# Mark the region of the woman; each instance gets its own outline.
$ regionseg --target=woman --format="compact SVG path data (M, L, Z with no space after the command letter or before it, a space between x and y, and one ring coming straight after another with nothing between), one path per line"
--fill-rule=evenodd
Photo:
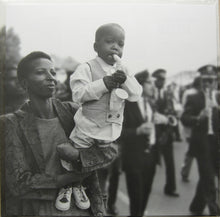
M44 215L51 216L86 216L90 215L101 216L104 214L101 193L96 174L93 174L93 179L90 178L90 183L86 182L86 177L92 174L76 174L64 171L60 163L56 150L57 144L67 141L70 133L74 126L73 117L75 110L70 103L64 103L52 98L55 90L56 83L54 66L50 56L42 52L32 52L21 60L18 66L17 70L19 82L26 91L30 100L14 113L1 117L1 123L4 127L5 165L5 187L6 215L27 215L40 216ZM78 210L72 201L70 210L64 212L56 210L55 205L55 200L57 195L58 189L75 181L85 180L84 184L87 188L91 203L91 210Z

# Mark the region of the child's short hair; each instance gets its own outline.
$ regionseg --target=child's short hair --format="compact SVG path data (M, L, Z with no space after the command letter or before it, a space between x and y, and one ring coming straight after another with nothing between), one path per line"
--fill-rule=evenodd
M41 51L36 51L32 52L23 58L21 60L18 65L17 70L17 75L19 82L27 76L28 71L28 67L31 61L36 60L34 59L44 58L49 60L52 61L51 57L47 54Z
M95 37L95 41L98 42L102 36L104 31L108 28L111 27L115 27L119 28L124 32L125 32L124 30L119 24L115 23L107 23L109 24L105 24L101 26L96 30Z

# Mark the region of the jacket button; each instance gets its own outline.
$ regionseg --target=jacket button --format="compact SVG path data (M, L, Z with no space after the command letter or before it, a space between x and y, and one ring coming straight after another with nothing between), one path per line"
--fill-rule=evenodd
M117 114L117 118L121 117L120 116L120 114Z
M113 116L110 114L109 113L108 118L111 118Z

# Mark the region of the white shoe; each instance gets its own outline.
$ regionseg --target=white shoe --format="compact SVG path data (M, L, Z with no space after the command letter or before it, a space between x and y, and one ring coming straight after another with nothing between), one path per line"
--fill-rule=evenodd
M65 188L61 188L58 194L55 205L56 208L61 211L65 211L69 210L71 202L72 187L69 187Z
M79 186L71 188L73 189L72 191L75 199L75 203L77 206L79 208L85 210L83 209L88 209L90 206L90 202L85 192L85 188L82 186Z

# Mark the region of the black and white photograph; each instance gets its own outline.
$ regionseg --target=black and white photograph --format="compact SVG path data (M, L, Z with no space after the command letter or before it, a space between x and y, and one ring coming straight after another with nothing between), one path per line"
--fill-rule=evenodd
M68 216L74 217L85 216L125 216L144 217L149 216L220 216L220 53L219 44L220 4L218 0L90 0L0 0L0 99L1 205L1 217Z

